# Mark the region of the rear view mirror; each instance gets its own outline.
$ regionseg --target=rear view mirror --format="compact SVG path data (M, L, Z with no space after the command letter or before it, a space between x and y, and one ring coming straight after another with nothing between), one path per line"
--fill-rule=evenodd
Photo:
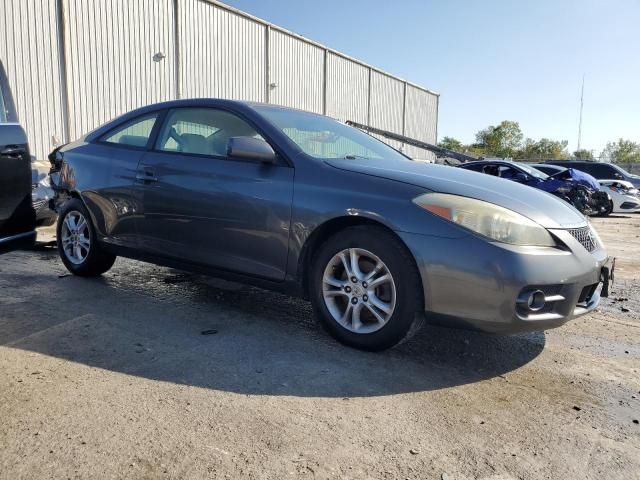
M233 137L229 139L227 150L227 156L235 158L243 158L257 160L270 164L276 164L276 153L268 143L261 139L245 136L240 136L238 137Z

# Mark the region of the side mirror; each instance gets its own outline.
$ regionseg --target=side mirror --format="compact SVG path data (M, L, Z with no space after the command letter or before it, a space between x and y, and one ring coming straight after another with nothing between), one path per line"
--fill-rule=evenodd
M268 143L263 140L252 137L244 136L240 136L238 137L231 137L228 142L227 151L227 156L234 158L243 158L257 160L267 164L276 164L276 153Z
M517 172L514 176L514 180L520 182L524 182L529 181L529 176L526 174L522 172Z

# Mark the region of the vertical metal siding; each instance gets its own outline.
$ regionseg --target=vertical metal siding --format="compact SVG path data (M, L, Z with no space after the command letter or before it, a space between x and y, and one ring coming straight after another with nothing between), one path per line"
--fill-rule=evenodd
M252 20L234 14L202 0L180 0L178 4L178 23L180 58L180 73L181 97L214 97L258 101L265 101L266 40L265 35L266 27Z
M405 135L416 139L435 144L436 142L437 111L438 97L430 93L412 86L408 84L407 89L407 99L405 117L405 124L406 126ZM433 159L433 155L428 152L414 147L408 147L404 152L413 157L423 159Z
M401 134L403 133L403 113L404 91L404 82L383 74L379 72L373 71L371 76L370 125L379 128ZM392 140L384 139L382 140L395 148L401 149L402 145L398 142Z
M350 120L365 124L367 123L368 109L369 75L369 69L357 63L329 52L327 58L327 78L326 83L327 115L343 121Z
M75 138L114 117L140 106L173 98L175 89L174 82L174 47L173 34L174 16L172 0L104 0L97 2L89 0L64 0L65 37L71 138ZM162 53L166 57L156 62L154 57L155 53Z
M62 88L59 73L59 55L57 39L56 10L56 0L0 0L0 58L8 79L11 97L13 98L19 121L25 129L29 139L32 154L41 159L46 157L54 147L54 138L61 142L65 140L63 108L62 107Z
M270 90L270 103L282 105L319 113L323 113L323 99L324 81L323 77L324 65L324 50L316 46L274 29L270 29L269 49L270 73L269 83L275 83L276 87Z

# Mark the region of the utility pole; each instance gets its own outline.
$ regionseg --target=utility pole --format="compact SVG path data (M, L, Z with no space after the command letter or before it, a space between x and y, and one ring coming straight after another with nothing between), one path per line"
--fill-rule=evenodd
M582 122L583 114L583 108L584 86L584 74L583 74L581 91L580 104L579 126L578 133L577 150L579 151L581 147Z

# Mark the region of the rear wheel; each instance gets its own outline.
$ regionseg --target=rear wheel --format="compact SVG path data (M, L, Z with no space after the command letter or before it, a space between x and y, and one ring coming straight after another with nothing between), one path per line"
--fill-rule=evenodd
M81 276L97 276L109 270L117 257L104 251L97 242L95 232L88 213L81 201L77 199L70 199L65 205L58 219L57 230L57 242L59 255L65 266L71 273Z
M359 226L345 229L328 239L317 251L312 266L311 298L317 315L325 328L338 340L348 345L365 350L382 350L397 344L415 332L422 323L423 315L422 284L414 260L394 235L380 227Z

